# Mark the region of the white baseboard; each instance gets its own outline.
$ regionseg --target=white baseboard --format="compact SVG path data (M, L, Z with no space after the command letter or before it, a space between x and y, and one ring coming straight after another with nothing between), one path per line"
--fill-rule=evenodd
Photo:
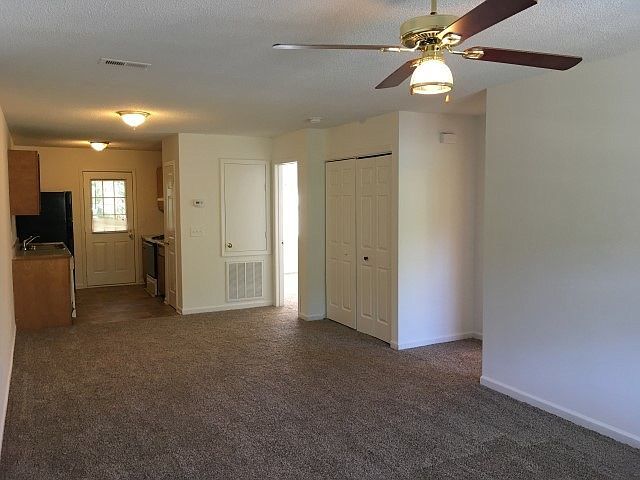
M224 311L245 309L269 306L273 305L272 301L259 301L257 302L247 302L223 304L224 305L211 306L188 308L177 308L178 313L182 315L186 315L204 313L211 313Z
M483 334L480 332L474 332L471 334L473 339L482 340L483 338Z
M2 446L4 429L7 411L9 396L10 385L12 373L14 352L15 348L16 330L15 323L12 329L12 336L9 361L7 372L7 376L5 380L6 384L6 388L1 397L2 404L0 407L0 455Z
M640 448L640 436L635 435L592 418L570 409L535 396L523 391L483 375L480 380L481 385L536 407L570 421L574 423L612 438L616 440L630 445L636 448Z
M299 318L306 321L314 321L323 320L326 318L325 314L310 314L308 315L301 312L299 312L298 315Z
M476 338L474 333L467 332L469 333L464 333L426 339L419 340L410 342L401 343L393 342L390 343L391 348L398 350L402 350L421 347L431 345L442 343L446 343L460 340L472 338Z

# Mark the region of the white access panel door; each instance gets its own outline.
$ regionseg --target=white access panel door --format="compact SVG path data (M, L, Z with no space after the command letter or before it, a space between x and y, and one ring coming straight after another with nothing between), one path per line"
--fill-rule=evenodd
M356 159L326 163L326 232L327 318L356 329L356 224L355 211L356 207L355 184L355 175Z
M358 159L356 164L357 232L357 285L358 289L357 322L357 330L390 343L391 335L392 257L392 227L393 223L392 202L392 168L391 155L366 159Z
M223 160L222 168L223 180L223 209L222 213L223 223L223 255L258 255L268 253L268 204L267 163L263 161L249 161Z

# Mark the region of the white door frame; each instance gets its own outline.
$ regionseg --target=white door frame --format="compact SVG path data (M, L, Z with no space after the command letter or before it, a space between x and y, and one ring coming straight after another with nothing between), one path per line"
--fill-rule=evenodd
M275 247L274 252L274 306L279 307L284 306L284 272L283 223L283 199L284 193L283 189L282 170L283 165L298 164L297 160L279 163L274 165L273 174L273 182L274 220L274 243ZM300 293L298 287L298 298ZM298 311L299 309L299 300L298 302Z
M87 248L86 235L86 227L85 223L87 206L85 201L86 197L84 177L86 173L124 173L132 175L132 194L131 205L133 213L134 254L133 261L134 259L135 280L134 284L141 284L138 280L141 272L139 265L139 246L142 247L137 235L138 229L138 214L136 198L137 198L137 187L136 168L130 170L118 169L82 169L79 176L81 187L82 200L81 203L82 207L81 209L82 213L81 222L82 232L81 239L84 255L84 269L86 288L101 288L88 285L88 263L87 258L89 253Z
M180 285L177 278L178 266L178 256L179 228L177 202L178 184L176 176L176 165L174 160L162 163L163 187L164 211L163 217L164 225L165 263L165 304L172 306L177 311L179 311L178 302ZM172 168L173 180L173 205L170 206L170 202L167 194L168 186L167 175L168 177L168 168ZM169 223L168 215L171 208L173 213L174 245L170 245L170 235L166 234ZM172 299L170 291L172 282L175 284L175 299ZM173 247L174 255L174 261L171 266L171 256L170 251Z

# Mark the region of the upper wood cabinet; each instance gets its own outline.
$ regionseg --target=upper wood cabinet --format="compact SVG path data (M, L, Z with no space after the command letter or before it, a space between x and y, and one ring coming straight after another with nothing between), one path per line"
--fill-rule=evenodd
M40 215L40 178L39 155L37 151L32 151L10 150L8 153L8 163L10 206L10 211L12 215Z

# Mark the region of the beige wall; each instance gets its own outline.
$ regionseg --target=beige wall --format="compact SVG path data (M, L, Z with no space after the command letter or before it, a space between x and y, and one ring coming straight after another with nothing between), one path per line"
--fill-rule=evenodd
M0 449L2 442L9 389L15 337L15 326L12 279L12 269L13 247L15 240L13 225L13 219L10 214L8 186L7 151L11 143L9 133L2 110L0 108Z
M134 173L135 181L135 204L137 216L136 241L136 255L138 282L142 282L141 235L163 233L163 215L157 208L156 179L156 168L161 165L161 152L106 149L102 152L96 152L88 148L36 147L40 154L41 184L41 191L72 191L73 201L74 233L76 272L77 285L81 288L86 286L85 255L83 232L84 232L84 209L82 171L130 171Z
M325 315L325 205L325 189L324 185L325 169L325 131L317 129L306 129L276 137L273 142L273 163L298 162L299 224L298 266L299 282L299 314L301 318L309 320L323 319Z
M478 135L483 118L469 116L400 112L398 163L399 204L398 209L398 348L405 348L466 338L477 334L475 301L476 249L476 193L478 165L481 161L482 142ZM455 133L456 144L440 144L440 132Z
M638 85L640 50L626 55L581 65L567 72L550 73L488 90L484 230L484 338L482 383L640 448L640 320L640 216L637 209L640 204L640 92Z
M179 239L178 251L180 270L178 279L180 296L178 302L179 310L183 313L192 313L221 310L273 303L272 254L247 257L231 257L234 261L243 259L264 260L264 300L239 304L226 302L226 258L221 255L221 212L220 159L271 160L272 140L267 138L221 135L179 134L177 170L179 203ZM190 237L191 226L201 227L205 233L200 237ZM196 199L204 200L205 208L195 208L192 202ZM164 143L169 148L170 144Z

